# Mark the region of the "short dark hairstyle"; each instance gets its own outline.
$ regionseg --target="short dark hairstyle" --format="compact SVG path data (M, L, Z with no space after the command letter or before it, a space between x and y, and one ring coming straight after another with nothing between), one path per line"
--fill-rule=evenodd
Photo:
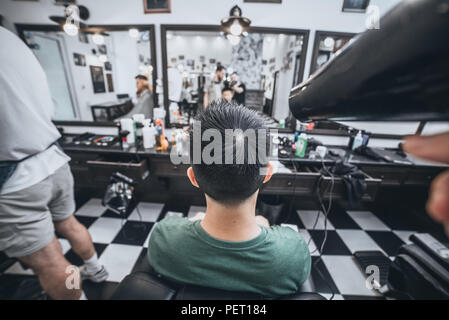
M230 91L233 92L233 90L229 87L225 86L227 87L225 87L222 89L222 93L226 91Z
M262 186L265 175L261 173L261 169L266 167L268 162L267 157L267 152L269 145L269 134L264 121L256 112L234 102L228 102L224 100L216 100L210 104L207 108L199 113L195 118L201 125L201 137L207 129L215 129L220 132L222 140L222 159L225 159L225 130L230 129L234 130L239 129L244 132L249 129L255 130L266 129L261 133L266 133L265 139L266 143L264 150L261 150L257 147L257 154L255 161L248 161L248 138L244 139L244 147L245 151L243 163L236 161L236 151L232 156L233 160L232 164L223 163L219 164L214 163L210 164L204 164L202 157L199 164L193 163L194 124L192 126L190 132L191 157L190 158L195 176L199 186L202 191L213 199L220 203L227 205L236 205L246 200L258 190ZM209 142L201 141L200 146L201 154ZM257 134L257 146L259 145L259 137ZM235 152L235 139L232 146Z
M140 74L136 76L135 79L147 80L146 81L149 79L144 75Z
M226 70L226 68L222 65L218 65L216 68L216 72L223 71L221 70Z

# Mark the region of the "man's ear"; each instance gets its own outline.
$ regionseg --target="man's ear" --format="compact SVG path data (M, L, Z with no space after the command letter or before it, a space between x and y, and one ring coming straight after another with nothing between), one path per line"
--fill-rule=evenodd
M187 175L192 185L198 188L199 188L199 186L196 180L193 169L192 167L189 167L187 171Z
M267 169L267 173L263 181L264 184L270 180L273 174L273 166L271 162L268 162Z

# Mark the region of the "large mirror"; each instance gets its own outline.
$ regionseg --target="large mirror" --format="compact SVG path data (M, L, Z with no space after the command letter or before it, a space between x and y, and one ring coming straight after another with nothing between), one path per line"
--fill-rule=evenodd
M69 35L56 25L16 25L18 33L34 53L45 71L54 106L54 113L53 120L57 121L110 123L124 117L128 118L137 113L143 114L148 118L152 117L154 108L157 107L157 95L154 94L156 73L154 25L135 25L93 26L82 29L75 35Z
M310 74L312 74L320 68L327 62L333 58L341 48L349 42L356 34L354 33L348 33L325 31L316 31L315 36L314 45L310 70Z
M184 126L191 122L195 114L213 100L222 99L233 100L259 112L264 116L269 127L291 131L297 122L292 119L288 104L288 97L291 88L302 81L308 38L308 31L302 30L262 28L251 28L241 39L227 39L220 26L207 26L161 25L164 90L164 103L167 114L167 124L173 126Z

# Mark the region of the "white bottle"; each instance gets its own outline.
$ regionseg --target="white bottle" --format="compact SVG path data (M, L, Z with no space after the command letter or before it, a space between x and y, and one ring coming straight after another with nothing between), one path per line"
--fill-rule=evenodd
M361 146L362 146L363 142L362 132L360 130L355 137L354 140L352 148L352 150L354 150Z
M156 142L155 137L155 130L154 126L150 126L148 121L144 124L144 128L142 129L143 137L143 145L145 149L154 148Z

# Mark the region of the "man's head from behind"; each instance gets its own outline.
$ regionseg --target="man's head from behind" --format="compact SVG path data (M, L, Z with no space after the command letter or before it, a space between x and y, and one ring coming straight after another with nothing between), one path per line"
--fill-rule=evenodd
M253 111L243 106L240 106L233 102L229 103L223 99L210 104L208 108L198 115L190 133L191 153L191 160L192 166L188 171L189 178L193 185L200 188L208 197L222 205L230 207L239 205L256 195L260 187L271 178L272 168L267 159L269 141L268 136L268 131L265 127L263 119Z

